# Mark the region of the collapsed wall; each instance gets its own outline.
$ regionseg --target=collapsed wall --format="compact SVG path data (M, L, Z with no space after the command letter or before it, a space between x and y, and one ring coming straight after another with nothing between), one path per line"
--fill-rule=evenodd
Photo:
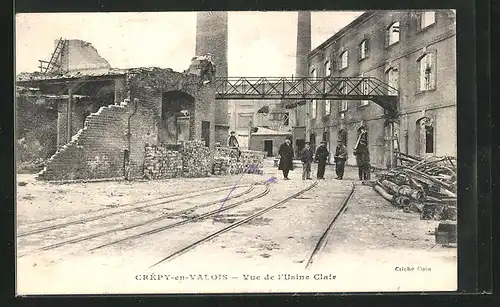
M129 108L125 106L111 105L106 107L101 107L98 112L92 114L86 119L85 126L72 138L71 142L65 145L56 152L47 162L45 167L39 174L39 179L50 180L61 180L92 179L121 177L124 173L123 156L124 149L127 148L127 139L125 134L117 132L125 131L129 112Z
M72 72L85 72L89 71L96 72L105 72L111 69L111 66L107 60L100 56L95 47L90 43L82 40L74 39L65 40L65 48L61 54L61 65L60 70ZM57 46L58 41L54 42Z
M58 150L48 161L45 167L39 174L38 178L45 180L65 180L117 178L140 178L144 177L152 179L184 177L205 177L214 174L236 174L244 172L258 173L266 154L263 152L242 150L239 158L234 159L234 151L214 147L215 125L215 91L209 86L202 85L198 76L177 73L169 69L150 68L128 69L123 87L127 100L119 105L104 106L86 118L83 129L73 136L71 141ZM162 142L159 141L164 94L181 91L194 99L194 106L190 128L190 141L186 142L182 150L176 153L169 148L155 147ZM214 172L216 163L213 156L229 158L226 170Z
M190 138L198 140L205 136L208 140L213 140L214 134L214 119L213 110L215 98L214 90L210 87L202 85L198 76L177 73L170 69L150 68L127 69L124 92L131 103L101 107L98 112L90 115L85 121L84 128L75 135L70 142L58 150L49 160L44 170L39 173L39 179L50 180L96 179L121 177L134 178L143 177L146 157L145 147L159 144L159 131L162 114L162 100L164 93L173 91L182 92L193 97L195 106L190 127ZM200 171L192 176L199 176L211 171L211 163L205 171ZM208 129L202 126L207 123Z

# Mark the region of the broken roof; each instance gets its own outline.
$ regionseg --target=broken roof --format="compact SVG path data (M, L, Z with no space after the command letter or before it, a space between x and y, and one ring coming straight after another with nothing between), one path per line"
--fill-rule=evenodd
M138 68L116 69L110 69L106 71L82 71L62 73L43 73L39 72L27 73L21 73L16 76L16 82L42 81L49 80L60 80L73 79L97 77L112 77L123 76L129 74L148 72L156 70L174 71L169 68L147 67L140 67Z
M53 80L76 79L86 77L95 77L112 76L123 75L127 74L127 71L122 69L110 69L110 70L103 72L90 71L86 72L78 71L79 72L57 73L43 73L39 72L27 73L21 73L16 76L16 82L34 81Z

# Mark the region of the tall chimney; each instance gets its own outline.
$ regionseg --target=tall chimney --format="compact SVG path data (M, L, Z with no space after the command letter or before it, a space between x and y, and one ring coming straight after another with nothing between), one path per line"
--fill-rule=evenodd
M308 77L308 55L311 50L311 11L298 11L297 35L296 56L296 70L295 76L299 78L302 77ZM295 121L294 125L298 127L305 127L306 105L298 105L295 111Z
M308 55L311 50L311 12L307 11L299 11L298 14L297 37L296 54L296 77L308 77Z
M216 65L216 77L227 77L228 73L227 55L228 47L228 12L197 12L196 35L196 55L202 55L208 53L210 53ZM227 109L227 101L216 100L215 111L216 138L219 130L217 126L218 124L220 129L222 126L227 126L228 122Z

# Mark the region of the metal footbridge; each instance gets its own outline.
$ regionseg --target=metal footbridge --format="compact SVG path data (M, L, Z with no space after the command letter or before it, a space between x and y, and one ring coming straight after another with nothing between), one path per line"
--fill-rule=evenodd
M251 99L278 100L283 100L286 108L293 108L299 105L303 105L308 100L370 100L380 106L390 114L397 113L398 91L394 88L374 77L309 77L297 78L275 77L230 77L226 78L218 77L215 81L216 99L223 100L247 100Z

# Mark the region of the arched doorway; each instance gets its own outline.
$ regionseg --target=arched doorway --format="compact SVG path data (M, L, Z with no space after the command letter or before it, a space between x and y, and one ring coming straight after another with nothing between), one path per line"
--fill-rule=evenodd
M193 138L194 118L194 97L182 91L169 91L162 94L161 119L159 125L158 141L159 144L168 145L179 144L180 142L184 142Z
M428 117L423 117L416 121L416 147L417 155L423 157L431 155L434 155L435 151L434 136L434 129L432 119Z

